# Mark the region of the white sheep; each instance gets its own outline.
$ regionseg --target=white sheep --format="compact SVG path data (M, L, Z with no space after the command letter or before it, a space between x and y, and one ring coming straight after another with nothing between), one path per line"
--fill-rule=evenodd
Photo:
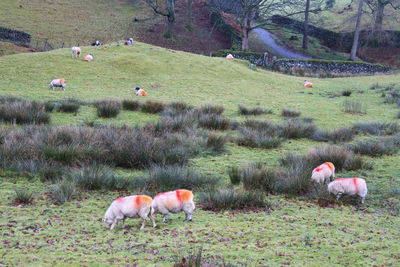
M125 220L127 217L131 218L137 216L137 215L143 219L143 221L140 229L143 229L145 225L147 217L149 217L153 223L153 227L157 227L156 226L153 216L154 211L152 207L152 198L146 195L132 195L134 196L121 197L113 201L110 206L105 213L103 221L105 222L107 228L110 228L110 230L113 230L116 224L121 220L123 221L123 227L125 227Z
M49 86L49 88L55 90L55 87L62 87L65 92L66 83L64 79L55 79L53 80L52 80Z
M139 96L146 96L147 94L148 93L144 90L138 87L136 87L135 90L136 95Z
M165 223L166 216L170 213L177 213L183 211L185 212L185 221L192 221L192 215L195 208L195 205L193 201L193 193L188 190L181 189L177 190L158 194L153 200L153 206L154 212L160 212L163 216L163 223Z
M328 192L333 194L337 196L338 201L342 194L353 195L357 195L361 197L361 203L364 203L367 192L368 192L366 183L364 179L360 178L339 178L328 184Z
M232 54L229 53L226 57L226 59L233 59L234 58Z
M93 53L90 53L84 57L84 61L88 61L89 62L93 61L94 57L93 59Z
M316 167L312 172L311 180L317 183L325 183L326 180L332 178L334 178L335 174L335 166L330 162L326 162Z
M76 46L72 47L72 58L75 58L80 57L81 51L82 50L78 47L74 47Z
M312 87L312 83L307 81L308 80L304 80L304 87Z

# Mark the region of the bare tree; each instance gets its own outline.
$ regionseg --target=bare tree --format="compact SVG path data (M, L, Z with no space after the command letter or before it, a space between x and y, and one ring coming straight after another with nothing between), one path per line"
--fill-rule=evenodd
M362 9L364 0L359 0L359 4L357 16L356 27L354 34L354 38L352 47L351 51L350 60L355 61L356 59L356 55L358 47L359 37L361 21L362 13Z
M308 48L308 30L309 18L310 0L306 0L305 18L304 21L303 38L302 48L305 50L309 49Z
M187 0L187 13L186 24L186 28L190 31L194 30L193 29L192 24L192 0Z
M378 41L382 41L382 35L383 29L382 31L383 21L385 16L384 11L387 6L391 7L392 9L396 10L400 9L400 0L367 0L366 3L369 8L372 12L374 21L373 26L373 33L375 37Z
M174 36L174 28L176 15L175 12L175 1L177 0L164 0L164 4L162 4L163 0L145 0L146 3L152 8L155 13L163 16L166 17L167 23L167 32L164 33L164 37L169 38L173 38Z

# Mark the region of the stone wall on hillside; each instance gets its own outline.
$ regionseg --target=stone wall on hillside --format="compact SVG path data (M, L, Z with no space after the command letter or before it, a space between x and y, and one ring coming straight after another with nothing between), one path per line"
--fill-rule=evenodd
M31 41L31 35L22 31L19 31L6 28L2 27L0 27L0 41L12 42L13 43L24 46L29 46Z

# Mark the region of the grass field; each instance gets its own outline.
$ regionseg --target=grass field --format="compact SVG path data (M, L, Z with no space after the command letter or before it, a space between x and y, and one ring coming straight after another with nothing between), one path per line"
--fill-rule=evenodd
M374 164L372 170L338 172L336 177L364 177L368 184L369 193L363 207L348 199L324 208L302 197L287 197L278 194L266 196L272 207L253 211L226 211L214 212L203 210L198 205L191 223L183 223L183 214L174 215L168 225L162 225L160 215L155 216L159 228L151 229L149 221L144 231L139 231L139 219L127 220L128 227L123 230L119 224L112 233L106 229L101 219L112 200L122 195L130 195L130 191L82 191L74 200L61 205L55 205L50 196L54 184L41 182L38 175L2 171L0 177L0 207L1 220L0 265L104 265L108 264L150 266L169 266L203 246L203 261L216 265L226 264L254 266L302 265L311 266L351 265L356 266L375 265L396 266L400 264L399 225L400 221L399 180L398 174L400 155L396 154L377 158L363 157ZM50 52L12 55L0 58L0 96L12 95L32 100L46 100L74 98L84 101L107 99L124 99L157 100L165 102L182 101L195 106L212 103L225 106L224 116L241 122L246 119L238 113L238 103L253 107L272 108L273 114L258 115L254 118L282 122L281 110L287 107L301 111L301 117L313 117L317 128L326 130L352 126L356 122L374 121L385 122L397 121L398 107L393 104L384 104L381 89L370 90L371 86L378 83L383 86L399 82L399 75L370 76L328 79L312 79L313 88L303 88L304 77L296 77L263 70L250 70L246 62L238 60L228 61L223 58L210 58L138 43L132 47L121 47L113 44L95 48L83 46L83 55L93 51L95 60L90 63L71 58L69 49L54 50ZM222 184L229 185L228 169L251 161L262 162L272 168L277 167L279 159L289 152L305 153L309 148L324 145L307 139L291 139L284 142L281 147L272 149L248 148L229 141L226 152L216 155L204 154L189 161L189 165L201 173L220 178ZM84 105L77 114L52 112L50 125L80 124L87 122L133 126L156 122L160 116L136 111L123 111L114 119L97 118L94 106ZM367 114L351 114L343 112L343 102L348 99L362 101ZM14 204L15 188L24 188L34 194L33 205ZM56 78L66 78L67 89L53 91L48 88L49 81ZM147 171L117 168L117 172L127 176L145 175ZM148 91L147 98L137 98L132 90L137 85ZM341 96L344 89L353 91L350 97ZM217 134L237 135L236 131L230 130ZM357 135L354 142L368 138L363 134Z

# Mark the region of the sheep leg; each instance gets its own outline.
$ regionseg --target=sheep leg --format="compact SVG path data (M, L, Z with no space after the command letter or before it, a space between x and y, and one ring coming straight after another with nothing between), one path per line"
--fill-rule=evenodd
M361 200L361 204L364 204L365 198L366 197L362 197Z
M153 216L152 215L151 213L149 216L149 217L151 220L153 224L153 228L157 227L156 226L156 224Z
M123 223L122 228L125 228L125 221L126 217L125 216L122 220Z
M189 213L189 221L192 221L192 213Z
M144 229L145 224L146 222L146 218L143 218L143 220L142 224L140 228L140 230Z
M339 193L337 196L337 200L339 200L342 195L342 193Z
M113 222L110 228L110 230L111 232L114 228L117 222L117 220L118 219L114 218Z

